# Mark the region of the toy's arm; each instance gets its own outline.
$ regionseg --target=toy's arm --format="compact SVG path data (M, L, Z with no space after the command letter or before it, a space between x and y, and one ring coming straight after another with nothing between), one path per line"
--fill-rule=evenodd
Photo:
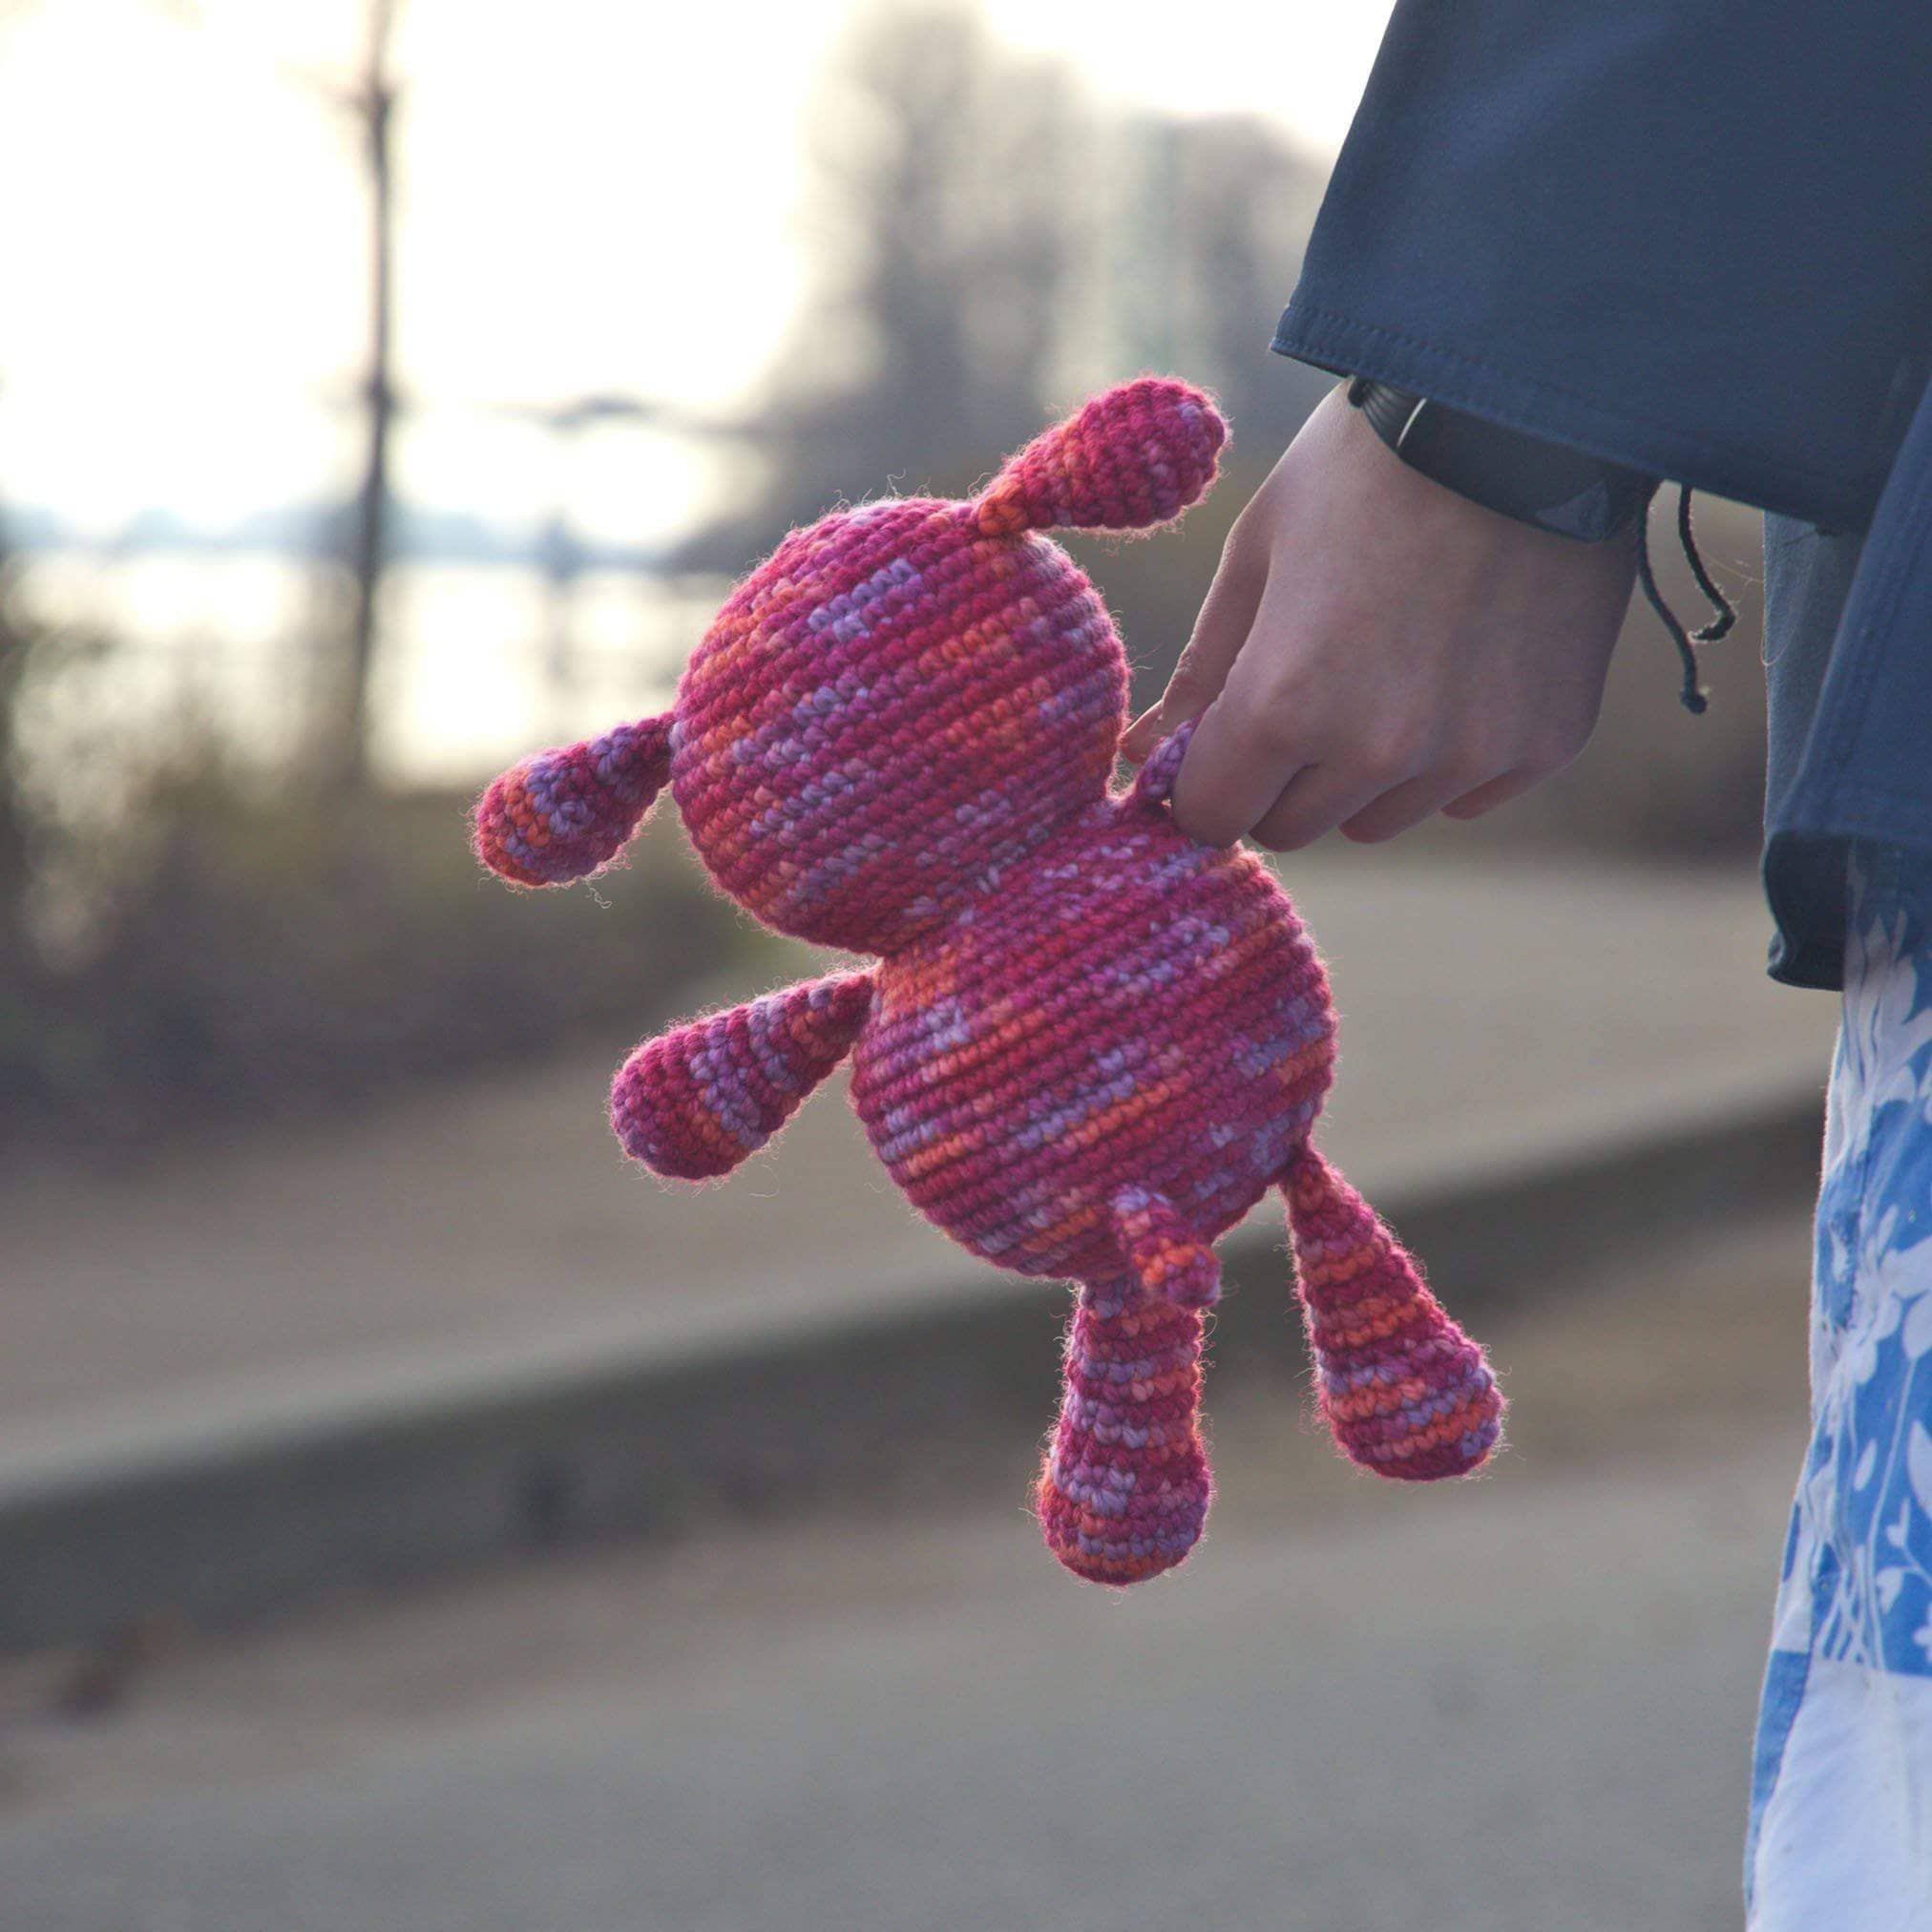
M1112 799L1116 815L1123 819L1145 812L1163 812L1199 720L1188 720L1160 741L1142 765L1128 789Z
M627 1153L662 1175L695 1180L724 1176L769 1140L807 1096L839 1062L858 1036L871 1010L873 981L869 971L811 980L766 994L746 1004L699 1017L641 1044L619 1071L611 1094L611 1122Z

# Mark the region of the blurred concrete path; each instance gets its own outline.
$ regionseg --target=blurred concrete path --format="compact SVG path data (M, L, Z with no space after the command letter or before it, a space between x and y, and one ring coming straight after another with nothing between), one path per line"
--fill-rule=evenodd
M1806 1220L1798 1211L1622 1262L1506 1321L1493 1338L1518 1392L1511 1450L1483 1481L1418 1492L1345 1468L1276 1379L1230 1380L1211 1412L1221 1492L1206 1544L1179 1573L1122 1597L1072 1583L1050 1561L1021 1505L1031 1441L998 1445L945 1507L910 1522L850 1513L760 1530L725 1529L672 1548L585 1551L452 1586L331 1605L252 1636L185 1636L89 1717L63 1716L52 1663L0 1666L0 1870L11 1932L1086 1932L1183 1922L1228 1932L1428 1924L1508 1932L1734 1928L1750 1728L1784 1519L1804 1436Z
M661 1182L623 1162L603 1120L606 1082L630 1040L514 1073L436 1087L356 1117L277 1134L188 1138L137 1169L111 1174L49 1165L1 1182L0 1459L53 1463L72 1449L229 1414L271 1415L319 1396L379 1402L422 1367L497 1366L619 1345L704 1343L914 1293L921 1277L971 1275L977 1266L917 1218L875 1165L835 1082L810 1102L779 1141L725 1182L701 1190ZM1822 1085L1837 1002L1771 985L1761 973L1767 918L1749 865L1693 874L1564 862L1464 867L1391 849L1301 855L1283 870L1333 968L1343 1015L1343 1071L1323 1141L1371 1192L1481 1172ZM821 967L823 956L799 947L743 983L709 988L684 1010L738 998Z
M876 1595L835 1585L851 1532L790 1541L740 1584L711 1644L678 1643L677 1667L552 1692L474 1722L436 1723L316 1772L56 1812L0 1827L7 1922L18 1932L1099 1932L1183 1923L1228 1932L1437 1924L1506 1932L1734 1927L1751 1711L1793 1451L1621 1481L1573 1480L1488 1510L1460 1495L1292 1540L1217 1533L1175 1582L1116 1603L1063 1582L1019 1519L972 1520L920 1542L917 1574Z
M1381 1483L1340 1462L1280 1376L1227 1377L1210 1405L1220 1491L1207 1542L1180 1572L1123 1596L1073 1583L1049 1559L1022 1504L1034 1443L1003 1437L914 1520L857 1509L759 1529L722 1526L674 1546L584 1549L430 1588L339 1599L251 1634L181 1634L77 1712L74 1659L0 1662L0 1910L9 1932L1083 1932L1185 1923L1223 1932L1431 1925L1502 1932L1733 1929L1750 1733L1783 1523L1804 1440L1807 1219L1801 1209L1619 1257L1501 1321L1491 1340L1516 1389L1510 1450L1480 1482L1424 1489Z

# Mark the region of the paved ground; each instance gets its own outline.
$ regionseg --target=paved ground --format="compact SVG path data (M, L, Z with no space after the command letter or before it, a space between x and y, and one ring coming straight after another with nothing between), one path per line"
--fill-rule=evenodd
M1799 1211L1690 1252L1638 1254L1490 1338L1514 1394L1513 1450L1488 1480L1417 1494L1345 1470L1304 1427L1292 1390L1255 1376L1217 1382L1213 1432L1222 1487L1208 1543L1175 1577L1122 1597L1075 1585L1052 1566L1018 1506L1031 1443L990 1445L983 1480L918 1524L851 1515L653 1552L614 1550L392 1601L342 1603L250 1639L157 1641L148 1662L45 1658L0 1674L0 1879L7 1932L1088 1932L1183 1922L1217 1931L1438 1925L1512 1932L1733 1927L1746 1749L1779 1534L1802 1436L1804 1221Z
M498 1365L696 1339L916 1292L922 1279L969 1277L977 1266L915 1217L875 1165L834 1082L761 1156L725 1183L701 1190L656 1181L622 1161L603 1121L603 1093L626 1039L567 1061L458 1085L301 1134L186 1141L142 1168L107 1175L53 1166L1 1179L0 1461L46 1460L217 1416L284 1417L305 1403L392 1392L424 1366ZM1333 965L1344 1017L1342 1081L1324 1133L1327 1144L1371 1192L1589 1144L1685 1111L1708 1113L1824 1076L1836 1002L1773 986L1761 975L1766 917L1750 866L1693 875L1513 860L1452 866L1393 848L1301 855L1288 877ZM715 989L720 1000L815 969L822 957L799 948L749 983Z

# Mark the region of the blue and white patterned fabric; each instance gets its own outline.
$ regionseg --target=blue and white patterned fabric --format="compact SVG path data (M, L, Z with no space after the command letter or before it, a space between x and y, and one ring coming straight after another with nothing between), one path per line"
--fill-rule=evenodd
M1811 1337L1812 1436L1792 1515L1758 1722L1745 1874L1752 1932L1897 1932L1932 1925L1932 853L1860 841L1851 850L1842 1015L1829 1094L1814 1270Z

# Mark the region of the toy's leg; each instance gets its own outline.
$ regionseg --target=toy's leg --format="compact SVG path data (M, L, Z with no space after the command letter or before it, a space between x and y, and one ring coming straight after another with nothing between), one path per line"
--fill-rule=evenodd
M1137 1276L1081 1285L1065 1351L1065 1392L1057 1429L1036 1485L1035 1503L1046 1543L1065 1567L1090 1581L1124 1586L1180 1564L1201 1536L1212 1494L1211 1477L1199 1430L1203 1314L1148 1292Z
M1423 1280L1420 1270L1357 1193L1312 1148L1305 1148L1282 1178L1308 1333L1316 1361L1320 1404L1340 1447L1353 1460L1383 1476L1420 1480L1465 1474L1481 1464L1500 1437L1503 1401L1480 1350L1450 1319Z

